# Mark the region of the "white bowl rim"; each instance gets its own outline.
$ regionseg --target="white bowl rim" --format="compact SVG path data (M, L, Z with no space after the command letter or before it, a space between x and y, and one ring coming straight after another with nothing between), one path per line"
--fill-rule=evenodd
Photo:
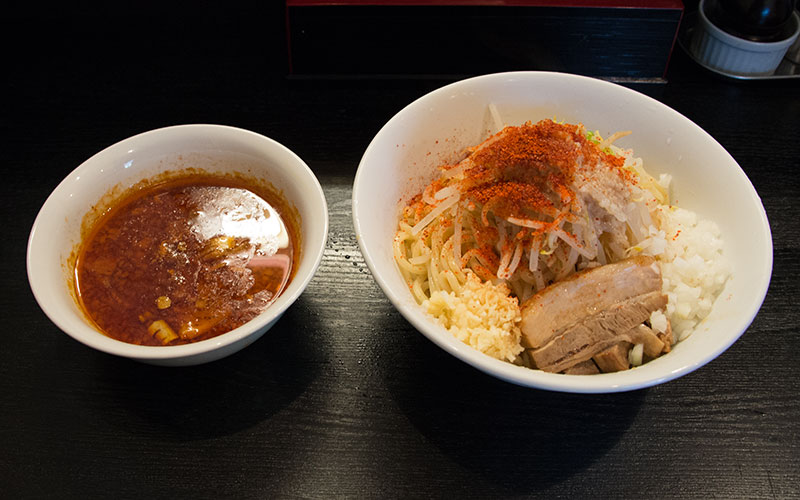
M755 189L740 166L718 142L699 126L677 111L651 97L613 82L586 76L550 71L512 71L481 75L457 81L434 90L416 99L395 114L378 132L366 148L358 167L353 185L352 202L353 222L358 243L364 259L374 278L392 304L412 326L435 344L450 354L476 368L495 377L522 386L555 391L577 393L611 393L629 391L650 387L681 377L707 364L729 348L747 329L755 318L766 296L772 274L773 254L771 232L766 213ZM358 197L364 175L363 165L385 130L398 121L440 94L448 94L455 88L491 79L514 79L518 78L550 78L579 80L602 86L614 86L619 91L633 95L681 120L696 132L707 137L722 149L736 168L735 174L751 188L751 195L760 207L758 217L761 228L767 236L762 249L766 258L763 268L759 274L761 280L753 285L756 295L752 308L741 316L738 332L694 362L686 364L661 376L648 378L631 377L630 374L637 372L636 368L622 372L583 376L548 373L518 366L488 356L459 341L453 342L444 328L433 323L418 306L417 310L409 309L408 304L391 288L378 271L377 262L378 256L373 254L364 242L362 225L359 215Z
M88 346L106 353L123 357L142 360L163 360L192 358L233 345L271 325L299 298L313 278L321 262L327 242L329 227L329 217L326 199L319 181L311 169L296 153L277 141L257 132L233 126L207 123L192 123L166 126L145 131L123 139L106 147L85 160L65 177L48 196L38 213L30 231L26 252L26 268L30 288L41 309L56 326L71 337ZM220 131L246 136L281 151L290 157L307 177L315 196L319 201L324 214L321 244L318 248L303 248L303 255L313 256L312 264L306 274L294 277L288 288L262 313L244 325L213 338L189 344L173 346L145 346L123 342L104 335L87 325L85 331L80 334L74 332L51 308L33 282L37 271L32 265L31 256L36 237L36 233L43 215L72 178L86 171L90 171L92 163L113 151L150 137L174 132L190 134Z

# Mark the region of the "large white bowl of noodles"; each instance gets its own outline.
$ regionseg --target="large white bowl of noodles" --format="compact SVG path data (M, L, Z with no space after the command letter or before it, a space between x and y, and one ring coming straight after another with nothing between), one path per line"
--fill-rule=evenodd
M581 76L547 72L513 72L476 77L451 84L423 96L397 113L377 134L363 154L353 187L353 218L358 243L373 276L391 302L412 325L442 349L486 373L516 384L550 390L585 393L618 392L648 387L680 377L708 363L735 342L751 324L765 297L772 269L772 242L767 218L759 196L736 161L714 138L678 112L644 95L615 84ZM672 202L718 224L724 243L723 253L732 273L707 316L690 337L677 343L669 353L628 371L593 375L571 375L548 373L495 359L459 341L433 319L416 303L394 260L392 246L402 206L440 173L436 166L462 158L464 148L480 143L492 130L498 114L507 126L549 118L582 125L605 136L626 129L633 133L614 144L633 149L636 156L641 157L648 172L656 177L664 173L672 175Z

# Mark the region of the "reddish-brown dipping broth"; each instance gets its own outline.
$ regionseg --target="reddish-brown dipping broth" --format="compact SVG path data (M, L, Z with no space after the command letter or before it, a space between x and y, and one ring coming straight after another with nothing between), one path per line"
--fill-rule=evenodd
M88 316L106 335L127 343L156 346L185 344L211 338L239 327L265 310L284 289L293 275L293 264L299 250L295 228L279 198L269 196L272 202L230 179L192 177L173 179L130 193L112 206L93 226L79 251L75 268L75 282L78 299Z

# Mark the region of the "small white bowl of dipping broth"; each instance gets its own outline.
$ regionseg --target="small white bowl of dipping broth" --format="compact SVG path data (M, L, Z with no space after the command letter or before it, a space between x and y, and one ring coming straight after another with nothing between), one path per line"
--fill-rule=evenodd
M694 371L720 355L745 332L761 306L769 284L772 265L772 241L767 218L758 194L736 161L714 138L678 112L645 95L612 83L581 76L548 72L514 72L480 76L450 84L413 101L388 121L369 144L358 167L353 190L353 218L358 243L373 276L391 302L411 325L449 354L490 375L518 385L556 391L583 393L603 393L633 390L662 383ZM718 224L724 244L723 253L732 273L708 315L688 338L675 344L670 352L627 371L589 375L568 375L527 368L491 357L456 339L415 301L393 257L393 245L402 206L440 174L439 165L465 157L464 148L478 144L503 125L518 125L547 119L582 125L589 131L599 131L604 138L618 131L633 131L613 144L634 150L634 156L642 158L647 172L659 179L660 174L672 175L671 198L674 203Z
M55 325L79 342L103 352L152 364L172 366L193 365L209 362L237 352L262 336L298 298L308 285L320 264L327 238L328 224L327 204L319 182L309 167L294 153L274 140L247 130L223 125L194 124L168 127L145 132L112 145L83 162L60 183L46 200L35 221L28 241L27 268L30 286L39 305ZM75 268L76 255L95 221L125 193L132 188L160 178L176 178L192 175L227 177L266 186L286 203L296 231L292 243L300 246L292 261L293 274L282 290L261 313L240 326L208 339L180 345L140 345L115 339L103 333L82 305L76 289ZM143 325L152 320L142 318Z

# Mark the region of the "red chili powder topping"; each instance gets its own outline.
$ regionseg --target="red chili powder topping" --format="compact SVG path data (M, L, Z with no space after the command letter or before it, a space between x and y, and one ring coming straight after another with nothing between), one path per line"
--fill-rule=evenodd
M488 205L493 212L507 216L524 218L529 216L522 208L534 208L541 212L552 212L556 209L553 204L537 185L521 182L506 181L482 186L471 190L469 195L476 201L484 206Z
M592 168L610 168L630 183L633 178L622 169L624 158L601 151L597 145L587 139L582 126L556 123L550 120L544 120L534 124L529 122L517 127L507 127L474 149L468 160L470 165L465 172L465 180L462 184L462 191L466 197L483 205L490 204L492 211L501 217L527 217L531 213L555 214L555 204L564 205L575 199L575 194L570 188L576 175L589 175Z
M484 147L475 153L473 157L476 163L482 164L492 168L504 168L510 166L520 166L544 170L553 165L569 171L575 163L580 151L575 143L587 142L583 136L579 133L577 125L568 125L558 124L549 120L543 120L534 125L528 122L518 127L508 127L486 141Z

